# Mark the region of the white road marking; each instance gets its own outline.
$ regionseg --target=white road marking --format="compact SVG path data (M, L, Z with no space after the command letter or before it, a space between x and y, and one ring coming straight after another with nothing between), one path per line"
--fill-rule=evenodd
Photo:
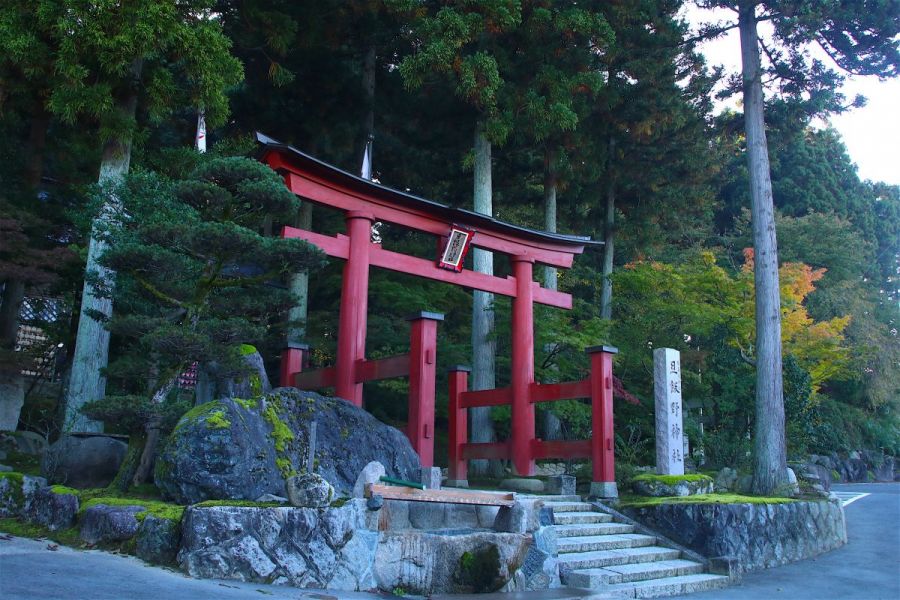
M845 507L856 501L871 494L869 493L843 492L832 492L842 501L842 505Z

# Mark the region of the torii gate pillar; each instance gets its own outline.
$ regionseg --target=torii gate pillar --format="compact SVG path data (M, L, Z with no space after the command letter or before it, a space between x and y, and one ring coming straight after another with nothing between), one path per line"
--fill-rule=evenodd
M364 361L367 323L367 304L370 257L372 215L366 212L350 211L346 217L346 228L349 239L349 250L343 273L337 351L335 392L337 396L348 400L357 406L362 406L363 398L363 384L356 381L356 366L359 361Z

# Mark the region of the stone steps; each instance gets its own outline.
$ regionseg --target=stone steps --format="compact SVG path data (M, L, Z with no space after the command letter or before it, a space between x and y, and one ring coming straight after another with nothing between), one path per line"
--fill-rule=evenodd
M559 559L560 564L573 570L580 569L599 568L616 565L645 562L671 560L680 558L680 551L658 546L644 546L644 547L574 553L560 554Z
M692 561L681 559L670 560L609 566L605 568L582 569L568 575L566 583L571 586L583 588L596 588L604 585L643 581L668 577L697 574L702 573L703 569L702 565Z
M579 511L574 511L558 513L554 512L554 522L558 525L591 524L602 523L607 523L612 521L611 515L597 512Z
M634 529L633 525L612 522L612 516L609 522L569 525L559 525L555 526L556 535L560 538L593 536L608 534L617 534L632 533Z
M568 537L559 539L558 544L559 553L578 553L617 549L642 547L655 545L657 541L655 537L641 534L630 533L608 534L580 537Z
M562 583L573 588L590 590L592 600L619 598L649 598L683 594L720 588L728 584L730 578L705 573L701 563L682 558L681 551L657 545L656 536L636 533L634 525L614 522L613 517L594 508L592 504L574 500L568 497L545 497L545 501L554 511L554 530L557 535L558 558Z

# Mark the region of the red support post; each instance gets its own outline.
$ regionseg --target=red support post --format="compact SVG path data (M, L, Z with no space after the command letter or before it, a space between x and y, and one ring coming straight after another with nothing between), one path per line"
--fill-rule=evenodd
M530 396L531 387L534 382L533 283L532 275L534 259L526 256L516 256L511 258L513 273L516 283L516 295L512 301L512 332L511 377L512 402L511 451L513 465L516 473L521 476L534 475L535 463L531 450L531 444L535 437L535 408Z
M617 348L609 346L598 346L585 349L591 359L591 370L590 383L592 407L592 426L591 453L593 476L590 492L590 497L613 498L618 497L615 475L614 454L612 356L618 352Z
M367 322L367 303L372 216L367 213L353 211L347 213L346 218L349 241L349 250L343 273L337 350L335 395L361 407L363 403L362 392L364 386L356 381L356 372L357 362L364 360Z
M436 342L437 322L444 320L444 314L422 311L406 318L411 324L409 362L409 389L407 435L413 448L419 456L421 467L432 467L434 450L435 391L436 369Z
M309 345L289 342L281 354L279 382L280 387L294 387L294 374L302 372L304 364L304 359L309 350Z
M468 441L467 409L462 407L461 397L468 390L468 376L471 369L465 366L454 366L449 371L449 396L448 417L449 421L448 442L448 480L447 485L453 487L467 487L467 462L463 454L463 449Z

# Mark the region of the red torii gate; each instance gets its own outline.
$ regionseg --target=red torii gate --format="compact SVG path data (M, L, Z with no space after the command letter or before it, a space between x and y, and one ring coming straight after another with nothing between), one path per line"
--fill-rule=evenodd
M365 359L369 267L376 266L512 298L512 328L511 387L503 389L466 392L465 369L451 369L450 452L450 479L465 480L465 460L472 458L510 458L518 475L533 475L536 458L591 458L593 462L592 496L615 497L612 408L612 347L592 348L592 377L582 382L541 385L534 381L533 303L572 309L571 295L545 288L532 279L535 262L559 268L571 268L575 255L583 252L586 245L598 245L589 238L537 231L509 224L479 213L451 207L388 188L353 175L259 133L256 138L262 147L261 160L281 174L290 190L307 201L345 211L347 232L333 237L285 226L281 236L307 240L330 256L346 260L343 273L336 366L313 374L301 372L305 346L288 347L282 355L281 384L302 387L334 386L336 395L362 407L363 381L402 374L414 376L415 364L406 371L393 363L379 365ZM419 373L426 389L430 377L431 394L410 395L410 417L420 421L406 431L423 464L430 467L433 444L434 393L433 366L434 324L440 315L416 317L431 323L420 327L418 347L416 351L416 320L413 325L413 362L432 364ZM582 442L543 442L535 437L535 403L590 396L593 406L593 439ZM371 227L374 221L387 222L437 236L460 251L449 261L432 261L387 250L371 242ZM466 407L510 404L512 409L511 441L497 444L469 444L466 439ZM461 268L467 244L509 255L514 275L502 278ZM379 376L379 369L391 372Z

